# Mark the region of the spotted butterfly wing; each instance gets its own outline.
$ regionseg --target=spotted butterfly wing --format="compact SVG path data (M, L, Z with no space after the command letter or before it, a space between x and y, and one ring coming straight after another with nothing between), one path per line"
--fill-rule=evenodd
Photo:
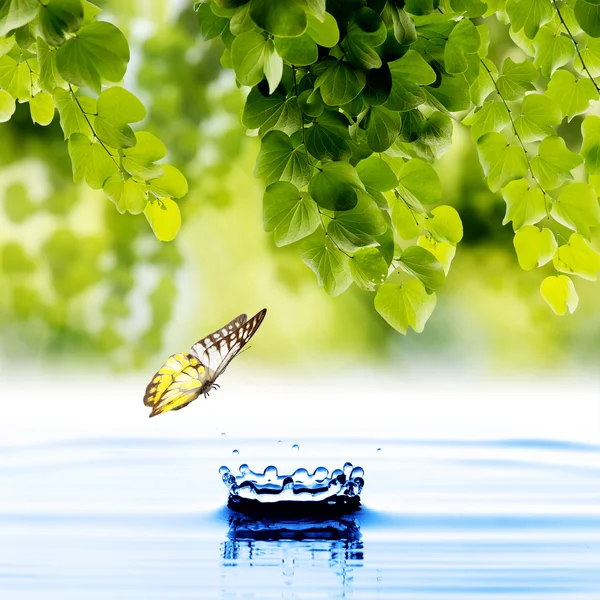
M192 346L189 354L180 353L172 355L154 376L148 385L144 397L144 404L153 408L150 417L172 410L178 410L186 406L201 394L207 394L213 386L215 380L254 334L262 322L266 313L265 308L248 321L245 314L240 315L221 328L210 334Z

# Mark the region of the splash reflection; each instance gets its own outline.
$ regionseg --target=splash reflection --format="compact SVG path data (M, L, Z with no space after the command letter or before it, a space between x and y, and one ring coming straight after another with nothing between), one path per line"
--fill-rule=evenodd
M314 590L314 583L319 580L320 593L344 598L352 589L354 569L361 567L364 558L363 545L359 525L356 519L348 515L328 520L306 519L287 520L263 518L257 519L243 515L235 514L230 516L227 540L221 544L221 590L225 597L254 589L260 591L260 597L264 598L271 591L281 590L283 585L292 593Z

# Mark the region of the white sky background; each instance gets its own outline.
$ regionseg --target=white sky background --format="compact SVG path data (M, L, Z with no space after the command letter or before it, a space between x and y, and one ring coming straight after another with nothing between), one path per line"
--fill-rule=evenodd
M141 375L122 377L109 373L78 371L72 374L0 370L0 445L32 444L58 440L83 440L93 438L161 438L182 439L217 438L223 431L231 438L266 438L281 439L332 438L384 440L389 439L553 439L600 444L600 374L520 378L513 375L495 379L455 373L414 373L353 369L345 371L310 374L264 370L246 370L243 364L234 364L220 380L221 389L213 391L208 400L200 399L183 409L150 419L142 399L147 380Z

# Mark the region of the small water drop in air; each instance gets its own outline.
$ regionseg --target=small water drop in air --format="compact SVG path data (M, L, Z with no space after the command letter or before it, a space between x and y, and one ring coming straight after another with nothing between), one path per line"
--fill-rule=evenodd
M239 455L239 451L236 449L235 448L232 452L232 455Z
M282 440L278 440L277 443L279 445L283 444L282 443Z
M379 452L383 451L382 450L379 446L376 451Z
M226 433L225 432L221 432L220 436L221 435L222 436L226 436Z
M298 444L294 444L292 447L292 449L294 452L298 452L299 450L299 446Z

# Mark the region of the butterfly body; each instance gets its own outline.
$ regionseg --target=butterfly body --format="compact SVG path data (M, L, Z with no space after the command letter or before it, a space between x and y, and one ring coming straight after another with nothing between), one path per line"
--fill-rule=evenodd
M254 334L266 316L265 308L249 320L245 314L240 315L223 327L203 338L193 345L188 353L178 353L169 357L147 386L144 397L144 404L152 408L150 417L172 410L178 410L186 406L202 394L206 397L212 389L220 387L214 381L223 373L227 366Z

